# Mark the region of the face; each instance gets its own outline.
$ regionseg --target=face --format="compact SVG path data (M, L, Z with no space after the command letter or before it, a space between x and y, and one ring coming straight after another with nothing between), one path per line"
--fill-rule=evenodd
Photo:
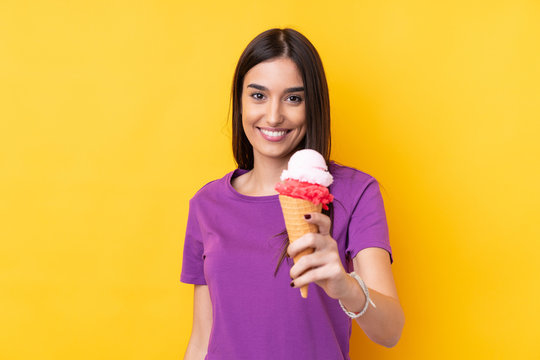
M244 132L253 147L255 164L258 159L269 158L286 161L304 137L306 132L305 98L302 77L295 63L290 58L278 58L257 64L245 74L242 95L242 120Z

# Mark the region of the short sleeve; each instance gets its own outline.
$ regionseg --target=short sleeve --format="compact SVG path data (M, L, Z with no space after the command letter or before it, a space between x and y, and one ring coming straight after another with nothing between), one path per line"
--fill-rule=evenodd
M361 250L371 247L378 247L386 250L389 254L391 264L393 261L392 253L390 245L388 229L384 205L378 182L372 177L358 198L354 206L349 227L348 235L347 254L349 259L353 259Z
M192 198L190 204L187 225L184 245L183 256L182 269L180 281L189 284L206 285L206 281L204 275L204 256L203 258L204 248L202 240L200 225L198 221L194 203Z

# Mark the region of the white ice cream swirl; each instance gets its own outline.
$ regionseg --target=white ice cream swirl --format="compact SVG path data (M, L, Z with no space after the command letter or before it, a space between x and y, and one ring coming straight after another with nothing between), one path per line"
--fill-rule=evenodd
M288 168L282 172L280 179L283 181L287 179L294 179L302 182L306 182L314 184L318 184L327 187L333 182L333 177L328 171L324 157L316 151L311 149L302 149L293 154L288 163Z

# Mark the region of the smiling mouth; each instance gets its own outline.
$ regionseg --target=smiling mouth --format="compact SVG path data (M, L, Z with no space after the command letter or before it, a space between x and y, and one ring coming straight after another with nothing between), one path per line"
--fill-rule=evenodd
M263 137L264 138L270 141L279 141L286 137L287 134L293 130L283 129L275 129L269 130L271 129L258 128L258 129Z

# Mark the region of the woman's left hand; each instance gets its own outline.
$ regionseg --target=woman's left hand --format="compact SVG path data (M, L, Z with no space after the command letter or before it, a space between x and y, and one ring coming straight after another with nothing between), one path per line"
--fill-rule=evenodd
M329 217L321 213L310 213L310 219L306 219L307 222L317 225L319 229L319 233L309 233L299 238L290 244L287 251L289 256L292 257L304 250L308 248L313 248L313 253L304 256L290 269L290 275L293 280L291 284L294 288L299 288L312 282L314 282L322 288L331 298L338 299L343 297L349 290L351 285L350 280L341 262L336 241L329 234L331 225L331 221Z

